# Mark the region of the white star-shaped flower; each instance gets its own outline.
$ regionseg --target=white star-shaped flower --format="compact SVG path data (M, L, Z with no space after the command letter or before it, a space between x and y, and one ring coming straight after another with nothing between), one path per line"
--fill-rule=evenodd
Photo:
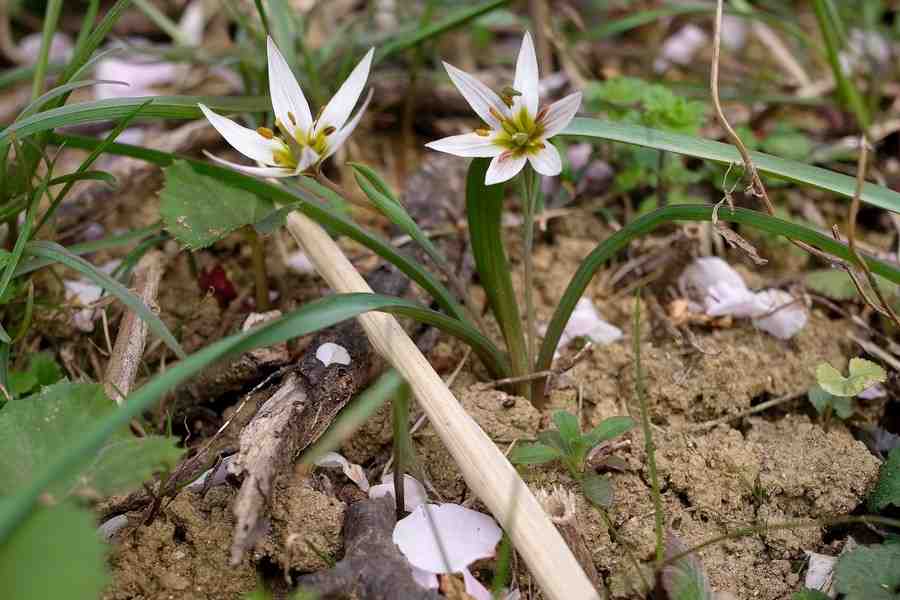
M351 120L350 115L366 84L372 61L374 49L370 49L315 120L307 101L290 68L271 38L267 38L267 47L270 93L278 134L264 127L254 130L242 126L212 111L206 105L198 104L201 110L216 130L237 150L248 158L265 166L249 166L233 163L206 153L211 159L242 172L267 177L284 177L295 176L320 163L333 154L346 140L358 124L371 98L371 92Z
M464 157L489 157L493 159L486 174L485 183L491 185L506 181L518 174L528 161L538 173L549 176L559 175L562 167L560 155L557 150L548 140L566 127L578 111L581 101L581 92L575 92L554 103L539 109L539 78L536 54L530 33L526 32L518 56L513 87L505 89L500 96L473 76L445 62L444 65L453 83L478 115L489 126L471 133L448 137L425 144L428 148Z

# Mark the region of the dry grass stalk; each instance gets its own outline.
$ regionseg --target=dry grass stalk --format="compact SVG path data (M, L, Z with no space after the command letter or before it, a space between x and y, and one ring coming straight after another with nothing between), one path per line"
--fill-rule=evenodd
M504 528L548 598L562 600L598 599L599 595L535 497L500 451L462 407L397 321L392 316L381 313L362 314L358 319L376 350L402 374L411 387L419 403L453 458L470 488L484 503ZM287 227L329 285L338 293L371 292L369 287L338 246L322 228L302 214L295 212L287 218Z
M104 386L107 396L115 400L120 405L131 390L143 356L149 331L148 325L133 311L126 311L122 318L112 355L104 379ZM134 270L134 286L144 304L155 309L160 283L164 269L162 252L152 249L142 257Z

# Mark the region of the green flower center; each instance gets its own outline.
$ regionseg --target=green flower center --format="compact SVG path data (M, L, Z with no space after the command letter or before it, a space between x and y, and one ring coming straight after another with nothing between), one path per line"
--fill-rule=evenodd
M493 142L515 155L518 156L536 153L544 147L542 136L544 129L543 124L533 118L524 107L511 117L500 119L500 128Z

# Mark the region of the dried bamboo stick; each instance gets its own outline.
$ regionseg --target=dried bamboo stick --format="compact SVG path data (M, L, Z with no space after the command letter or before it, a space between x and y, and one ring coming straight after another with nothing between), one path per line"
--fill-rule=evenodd
M547 597L554 600L595 600L599 596L561 536L530 490L495 445L465 411L397 321L390 315L374 312L362 315L358 319L376 350L398 370L410 385L418 401L474 493L481 499L506 531ZM300 213L294 212L287 217L287 228L311 260L319 273L337 293L372 291L330 236L317 224Z

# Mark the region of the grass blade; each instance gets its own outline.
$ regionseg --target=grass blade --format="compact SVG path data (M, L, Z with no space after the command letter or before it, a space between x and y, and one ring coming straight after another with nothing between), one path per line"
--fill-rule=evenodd
M73 104L52 109L35 114L10 125L0 133L0 145L6 143L14 132L19 139L59 127L121 119L143 104L148 103L142 114L143 119L194 119L201 118L202 114L197 104L202 102L212 109L224 113L270 111L270 104L267 97L232 97L158 96L147 97L106 99Z
M32 99L36 99L41 95L44 86L50 49L53 37L55 33L62 7L62 0L49 0L46 6L42 34L42 38L36 65L32 87Z
M742 165L738 151L732 145L696 137L622 123L616 123L590 118L575 118L562 134L571 136L603 139L667 151L726 164ZM849 198L853 197L856 185L855 178L800 162L779 158L765 153L750 151L750 155L759 172L833 192ZM900 212L900 193L878 185L865 183L860 199L867 204L895 212Z
M257 348L280 343L350 319L368 310L380 310L379 301L384 309L390 305L401 306L408 301L394 298L371 299L372 294L346 294L329 296L306 304L301 309L247 331L229 336L185 358L150 380L141 388L129 395L119 410L112 412L70 444L68 449L43 471L37 473L28 487L0 504L0 543L5 542L24 521L45 489L83 463L85 458L98 451L110 436L153 405L160 397L180 383L195 375L214 362ZM458 326L457 321L431 311L438 318L450 320Z
M53 242L39 240L29 242L25 247L26 254L60 263L80 273L117 298L146 322L151 331L161 339L181 358L187 356L175 338L156 313L151 310L140 298L123 285L88 262L70 252L62 246Z
M378 49L373 62L377 64L389 56L403 51L419 44L427 40L441 35L446 32L462 26L479 17L509 3L511 0L490 0L481 4L473 6L463 6L440 20L424 27L418 27L398 35Z
M561 335L577 302L583 295L595 273L609 260L633 240L649 233L664 224L679 221L711 221L714 209L711 205L674 205L656 210L636 219L598 245L580 265L560 300L549 324L541 347L535 371L549 370ZM734 210L724 209L718 212L719 220L741 224L768 233L805 242L829 254L846 261L852 261L850 250L846 245L812 229L769 216L759 212L739 208ZM864 257L872 272L896 283L900 283L900 268L870 257ZM534 394L541 394L544 387L543 380L537 380L533 388Z

